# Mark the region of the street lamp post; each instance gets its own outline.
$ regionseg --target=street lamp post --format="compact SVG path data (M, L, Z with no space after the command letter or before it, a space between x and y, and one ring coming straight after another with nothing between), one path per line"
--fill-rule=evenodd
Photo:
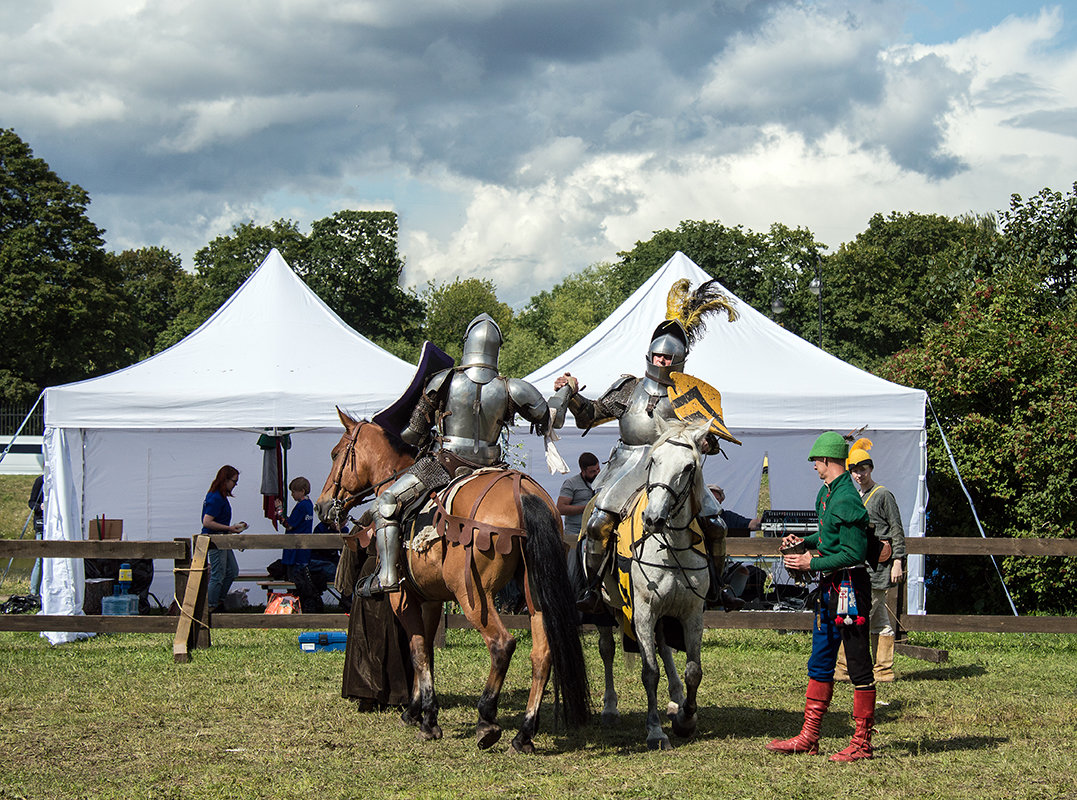
M814 265L815 272L815 276L810 283L808 288L818 299L818 324L819 348L823 350L823 286L820 259L819 261L818 257Z

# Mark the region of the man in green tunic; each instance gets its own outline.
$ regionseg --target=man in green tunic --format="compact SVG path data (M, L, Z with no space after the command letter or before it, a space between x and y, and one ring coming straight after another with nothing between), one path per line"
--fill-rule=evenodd
M868 634L871 598L871 586L866 564L868 537L868 515L846 468L848 445L839 433L827 432L818 437L808 457L824 484L817 497L818 532L802 539L792 535L783 538L783 548L801 544L818 552L814 557L808 552L784 555L784 565L791 570L812 570L820 573L820 585L816 602L811 655L809 659L804 725L800 733L791 739L771 741L766 747L770 751L788 754L818 752L821 721L831 701L838 648L844 643L850 676L854 685L854 734L848 747L830 757L832 761L853 761L872 757L871 737L874 718L875 690Z

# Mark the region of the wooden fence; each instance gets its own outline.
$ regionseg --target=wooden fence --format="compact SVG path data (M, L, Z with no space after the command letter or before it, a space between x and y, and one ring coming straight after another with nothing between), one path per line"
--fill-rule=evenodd
M299 537L285 534L230 534L161 541L90 541L0 540L0 558L105 558L123 560L143 558L173 561L179 616L116 616L0 615L0 631L142 632L175 634L173 650L177 662L186 662L192 649L211 646L211 630L240 628L347 629L347 614L272 615L235 613L210 613L205 599L208 580L207 552L210 541L222 549L330 549L342 547L338 534L312 534ZM888 605L897 612L899 631L1034 633L1077 633L1077 617L977 615L911 615L904 613L900 595L895 588ZM983 539L935 537L905 539L908 554L976 556L1077 557L1077 540L1043 539ZM811 630L813 616L808 612L747 611L732 613L709 611L704 615L707 628L725 629ZM778 555L779 538L728 538L727 548L730 559L748 559ZM910 656L935 661L946 657L938 651L902 644L898 649ZM523 629L530 625L526 615L505 616L508 628ZM463 615L449 614L444 621L447 628L469 627Z

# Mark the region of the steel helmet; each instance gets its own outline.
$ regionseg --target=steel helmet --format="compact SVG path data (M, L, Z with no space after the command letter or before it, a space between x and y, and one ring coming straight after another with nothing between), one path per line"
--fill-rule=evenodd
M846 460L848 453L848 446L843 436L835 431L829 431L820 435L816 440L808 457L810 461L816 458L832 458Z
M675 320L666 320L655 329L646 357L645 377L663 387L671 385L670 372L684 372L684 365L688 350L687 335L682 324ZM671 357L671 363L666 366L653 365L653 357L656 353Z
M499 326L488 314L482 313L472 320L467 329L464 340L460 367L465 368L469 377L477 383L484 384L498 376L498 358L503 339Z

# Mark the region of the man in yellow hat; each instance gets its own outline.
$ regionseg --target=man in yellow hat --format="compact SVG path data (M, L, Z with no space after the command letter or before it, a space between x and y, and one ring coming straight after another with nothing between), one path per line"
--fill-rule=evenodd
M861 496L878 540L890 542L892 550L890 558L869 569L872 587L872 604L869 627L874 664L874 677L876 682L889 682L894 680L893 666L895 637L894 620L885 604L888 589L904 580L904 560L906 552L902 521L896 500L890 491L873 480L873 461L868 451L873 444L867 439L860 439L851 447L848 459L849 470Z
M820 573L819 590L816 601L803 728L799 734L789 739L772 741L765 746L769 751L786 754L818 753L821 722L832 698L835 667L839 645L845 645L850 676L854 685L853 715L855 728L851 742L845 749L831 756L831 761L851 761L873 758L871 742L876 694L869 648L867 619L871 602L870 580L865 566L868 549L868 516L846 469L848 446L841 434L832 431L819 435L808 456L823 484L817 497L818 532L801 539L791 534L783 539L783 547L802 544L819 552L815 557L807 552L784 555L783 562L788 570L812 570Z

